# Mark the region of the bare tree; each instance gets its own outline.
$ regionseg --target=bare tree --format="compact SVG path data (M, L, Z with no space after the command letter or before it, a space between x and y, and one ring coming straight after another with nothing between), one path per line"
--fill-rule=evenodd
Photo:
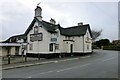
M92 30L92 40L94 41L101 35L102 31L102 29L98 31L96 30Z

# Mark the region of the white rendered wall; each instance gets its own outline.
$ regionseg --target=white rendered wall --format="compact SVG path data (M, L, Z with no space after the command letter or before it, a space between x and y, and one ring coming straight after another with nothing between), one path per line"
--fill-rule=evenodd
M90 52L92 52L92 42L90 34L87 28L87 31L85 35L84 36L84 51L85 53ZM89 41L86 40L87 36L87 32L88 34ZM87 44L89 47L89 49L87 49Z

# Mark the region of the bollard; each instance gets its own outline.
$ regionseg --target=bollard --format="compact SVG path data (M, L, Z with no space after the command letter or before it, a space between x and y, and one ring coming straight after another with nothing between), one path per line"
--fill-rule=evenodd
M10 56L8 56L8 64L10 64Z
M27 60L27 56L25 54L25 63Z

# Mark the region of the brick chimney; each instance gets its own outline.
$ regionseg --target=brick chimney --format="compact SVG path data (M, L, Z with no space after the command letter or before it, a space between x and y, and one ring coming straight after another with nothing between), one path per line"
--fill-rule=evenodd
M42 21L42 8L38 6L37 6L35 10L35 16L38 20Z

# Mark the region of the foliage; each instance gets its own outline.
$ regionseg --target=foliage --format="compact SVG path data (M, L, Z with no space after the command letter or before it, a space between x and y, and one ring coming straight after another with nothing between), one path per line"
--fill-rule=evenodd
M93 49L99 49L97 48L101 49L102 48L104 50L116 50L120 51L120 45L115 45L117 44L110 43L109 39L101 39L101 40L94 42L93 43Z
M103 49L106 50L116 50L120 51L120 45L110 45L108 46L104 46Z
M95 42L95 45L100 48L103 46L106 46L110 44L110 43L109 39L102 39L100 40Z

